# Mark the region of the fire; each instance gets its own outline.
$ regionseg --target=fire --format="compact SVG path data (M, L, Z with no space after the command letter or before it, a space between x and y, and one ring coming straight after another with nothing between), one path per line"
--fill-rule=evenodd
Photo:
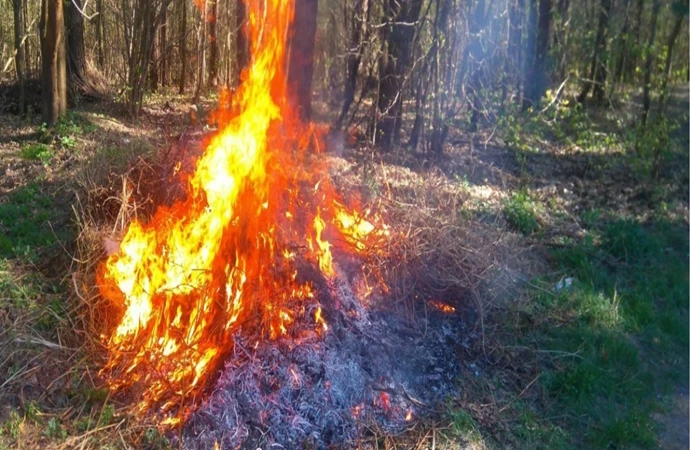
M355 254L371 248L373 240L388 233L378 217L347 208L331 186L318 156L307 150L314 135L311 126L298 123L287 106L284 64L287 34L293 15L291 0L248 1L248 33L252 48L252 62L242 75L243 82L231 101L228 92L221 93L222 107L212 116L220 131L211 138L187 181L187 198L171 206L161 206L147 223L132 221L117 252L110 255L98 274L99 291L123 311L118 324L106 341L110 356L102 372L113 390L137 389L139 413L156 408L167 416L163 423L174 424L184 419L205 386L233 345L233 335L243 323L255 323L266 337L276 338L287 333L298 315L300 302L315 301L315 286L300 278L297 261L310 261L328 281L338 272L332 249ZM314 322L325 333L328 328L319 306L314 314Z
M456 311L455 307L452 306L446 303L434 300L429 300L429 303L435 308L440 311L447 313L452 313Z

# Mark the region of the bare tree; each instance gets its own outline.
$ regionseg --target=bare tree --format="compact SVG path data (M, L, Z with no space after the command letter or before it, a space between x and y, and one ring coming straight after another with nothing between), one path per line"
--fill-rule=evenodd
M599 11L599 16L597 32L595 40L595 46L591 62L589 78L585 82L583 89L577 98L578 102L583 103L586 99L590 91L593 87L593 95L596 101L600 102L604 99L606 78L607 74L607 65L606 52L608 36L609 24L612 0L601 0Z
M660 7L660 0L654 0L652 10L649 39L647 47L647 57L645 67L643 86L643 109L641 119L641 123L642 127L646 126L651 102L650 98L651 80L654 62L656 54L653 48L655 43L658 18Z
M66 0L64 4L64 9L66 32L67 56L68 54L67 65L68 95L73 103L77 103L79 95L83 92L87 84L86 73L86 57L84 45L84 18L81 11L82 7L81 0Z
M295 15L289 55L287 83L288 83L289 100L293 109L301 120L306 121L311 119L312 111L311 107L315 37L316 32L318 0L295 0Z
M422 4L422 0L384 0L384 10L383 39L386 44L379 63L380 70L379 78L378 112L379 116L376 128L376 141L384 151L390 150L394 142L394 133L402 115L402 90L404 79L411 64L411 50L415 31L415 26L419 17Z
M344 121L353 102L355 97L355 90L360 66L364 51L363 41L367 41L369 30L368 24L369 18L369 0L355 0L354 8L350 22L349 38L346 61L346 71L345 82L343 92L343 101L340 113L333 128L338 129L342 128Z
M42 119L48 125L54 124L60 116L66 114L67 108L67 77L66 72L67 68L63 16L63 7L62 0L42 0L40 29L41 28L42 79L42 92L43 102Z
M211 10L208 18L209 26L210 54L209 57L209 72L208 83L209 87L215 87L218 83L218 58L219 50L217 38L217 20L218 16L219 0L211 0Z
M24 28L22 8L22 0L12 0L13 11L14 15L14 30L15 66L19 88L18 111L21 116L25 113L25 81L24 66L25 62L24 55L24 47L22 44L22 40L24 33Z
M208 0L203 0L200 6L200 21L198 33L198 45L197 58L198 62L197 67L197 83L194 96L194 103L198 102L204 85L206 65L206 33L207 11Z

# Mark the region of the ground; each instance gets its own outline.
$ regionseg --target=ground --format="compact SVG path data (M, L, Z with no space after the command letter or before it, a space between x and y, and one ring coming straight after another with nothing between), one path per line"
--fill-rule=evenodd
M441 158L401 151L381 156L351 135L331 139L327 156L340 189L360 192L369 201L382 206L393 226L408 230L404 253L426 264L429 285L448 287L444 298L478 338L457 347L455 354L463 363L456 391L436 413L420 418L402 435L390 436L370 432L369 442L388 448L688 448L688 111L687 88L676 91L666 121L652 119L652 131L641 136L629 125L636 109L635 99L608 109L556 105L539 116L507 115L476 135L455 129ZM94 331L105 313L87 302L92 287L82 271L98 261L83 261L89 231L104 236L109 230L89 228L86 223L116 226L121 205L114 200L124 174L152 193L148 167L204 131L203 118L213 99L191 111L186 99L162 95L149 99L141 117L134 120L114 104L81 105L51 131L34 119L21 119L5 113L0 118L0 339L0 449L42 446L49 448L165 448L169 440L150 423L127 420L127 405L110 396L97 375L102 350ZM414 299L400 307L412 307L411 321L420 313Z

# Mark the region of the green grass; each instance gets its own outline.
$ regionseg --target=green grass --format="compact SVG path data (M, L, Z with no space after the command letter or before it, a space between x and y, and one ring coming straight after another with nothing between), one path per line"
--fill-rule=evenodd
M526 191L521 190L512 194L506 201L504 205L504 212L506 219L511 226L525 235L533 233L539 229L539 224L538 220L539 212L539 206Z
M5 202L0 203L0 257L10 258L21 257L32 259L36 251L45 246L55 245L58 240L49 223L58 219L64 212L56 210L53 198L42 190L38 184L33 183L9 194Z
M687 230L684 226L664 221L642 224L634 220L622 219L593 225L585 242L556 251L553 256L566 275L576 279L569 289L553 290L554 280L542 280L544 289L535 290L532 301L521 313L525 318L517 331L523 344L529 343L546 354L556 355L545 362L540 383L549 405L547 415L559 415L573 447L608 448L655 448L657 431L652 415L660 406L657 396L667 393L672 386L688 381L688 245ZM528 434L521 439L526 445L533 438ZM530 420L524 419L518 422L523 429ZM520 427L515 433L525 435Z
M54 151L50 147L45 144L41 143L32 143L24 146L21 151L21 156L28 160L36 160L40 161L45 165L49 164L55 155Z

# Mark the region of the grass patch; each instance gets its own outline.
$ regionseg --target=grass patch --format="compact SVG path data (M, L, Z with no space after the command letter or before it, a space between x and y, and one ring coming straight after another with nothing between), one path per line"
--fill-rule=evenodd
M539 229L539 206L526 191L522 190L512 194L506 201L504 205L504 213L507 221L512 227L524 234L531 234Z
M41 143L32 143L24 146L21 151L21 156L25 159L30 160L41 161L45 165L49 164L55 155L54 151L48 145Z
M32 183L9 194L0 205L0 257L10 258L23 257L30 260L34 259L37 250L42 247L55 245L58 239L50 225L64 215L64 211L58 211L56 207L52 196L43 191L37 183ZM70 231L63 228L60 233L66 234Z
M519 312L524 316L518 328L521 344L529 343L545 354L558 356L547 359L540 382L547 400L549 413L567 416L561 421L569 432L571 443L576 446L586 445L595 448L629 447L652 448L656 445L656 431L652 413L659 408L657 395L666 393L672 385L688 380L688 247L687 230L681 225L662 221L650 224L642 224L634 220L623 219L593 225L588 239L581 243L555 251L554 257L565 273L575 279L571 287L554 291L552 279L544 289L536 290L527 306ZM523 431L530 420L524 419L517 433L532 438Z

